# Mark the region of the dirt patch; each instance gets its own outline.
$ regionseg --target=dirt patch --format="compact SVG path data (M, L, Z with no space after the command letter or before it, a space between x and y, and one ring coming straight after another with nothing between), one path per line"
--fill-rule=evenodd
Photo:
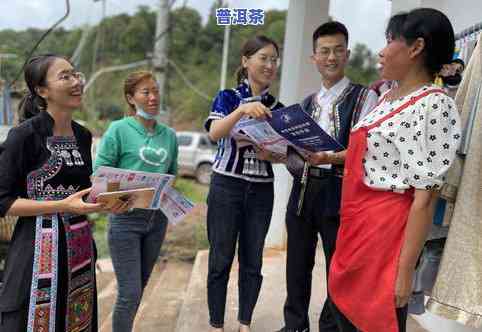
M206 229L206 223L207 205L204 203L198 203L196 207L189 216L188 216L181 222L175 226L169 225L168 232L164 243L161 250L161 255L170 259L174 259L189 262L193 262L196 256L198 250L208 249L208 245Z

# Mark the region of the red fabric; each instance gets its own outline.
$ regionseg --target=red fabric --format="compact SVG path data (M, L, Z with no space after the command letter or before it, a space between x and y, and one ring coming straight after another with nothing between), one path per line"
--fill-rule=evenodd
M397 109L370 126L360 128L351 134L345 162L345 173L343 178L341 212L341 223L337 239L336 248L330 267L328 287L331 298L343 314L359 329L364 332L398 332L398 328L395 305L395 285L399 258L410 208L413 201L413 190L408 190L401 194L389 191L378 191L364 185L364 169L362 161L367 150L367 132L430 93L443 92L439 89L430 89L408 101Z

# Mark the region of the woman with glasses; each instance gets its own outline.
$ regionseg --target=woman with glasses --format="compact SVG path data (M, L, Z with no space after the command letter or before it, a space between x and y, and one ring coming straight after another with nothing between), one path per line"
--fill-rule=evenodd
M276 77L279 63L279 49L274 41L264 36L258 36L246 41L241 52L241 65L237 73L237 88L220 91L214 99L211 112L204 125L211 139L218 142L218 149L213 168L213 173L208 196L207 228L210 247L207 288L208 288L208 302L212 331L223 331L227 286L236 246L238 243L239 279L239 309L238 318L241 332L250 331L249 327L262 283L261 267L264 243L270 222L273 204L273 172L270 160L274 160L270 154L251 145L240 144L231 135L231 130L242 117L250 117L262 120L271 116L271 111L283 107L268 91Z
M445 176L456 155L461 135L460 119L454 101L441 89L434 84L435 77L443 65L451 61L454 50L454 33L450 22L444 14L434 9L421 8L405 13L398 14L390 19L386 32L387 46L379 53L382 79L397 81L397 86L392 88L381 97L376 108L358 123L351 132L349 145L346 157L341 206L341 223L331 264L328 284L330 297L347 319L339 321L339 331L352 331L354 326L363 332L406 332L407 303L412 290L412 282L417 261L431 226L437 194L445 180Z
M21 123L9 131L8 138L0 148L0 216L10 215L19 216L9 248L0 296L0 332L21 331L97 331L97 312L95 270L95 248L90 225L85 214L104 210L101 204L84 203L83 198L89 191L92 169L90 152L92 139L91 133L72 119L73 111L81 107L84 81L82 75L75 71L71 63L63 57L52 55L42 55L30 59L25 68L25 80L28 91L20 105ZM122 212L128 207L123 204L116 204L112 212Z
M109 166L123 169L176 175L178 148L176 136L174 130L163 124L157 122L156 117L159 113L160 98L158 85L152 73L145 71L140 71L129 74L124 83L124 95L129 108L127 116L111 124L103 137L96 157L94 170L101 166ZM133 209L126 213L109 216L108 242L118 285L118 294L113 313L113 332L132 331L133 323L144 291L156 261L159 256L161 246L167 230L167 218L160 210L142 209Z

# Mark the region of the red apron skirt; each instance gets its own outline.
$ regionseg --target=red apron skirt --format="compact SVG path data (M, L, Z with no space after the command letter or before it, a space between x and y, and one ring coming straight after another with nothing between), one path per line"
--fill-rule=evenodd
M404 242L405 230L411 205L413 201L413 188L402 193L375 190L365 185L363 159L366 152L368 131L390 118L423 97L439 89L428 91L414 98L378 121L369 126L360 128L352 132L345 162L345 171L342 188L341 221L336 244L336 249L331 263L328 286L330 296L341 312L359 329L364 332L398 332L398 327L395 304L395 286L401 249Z

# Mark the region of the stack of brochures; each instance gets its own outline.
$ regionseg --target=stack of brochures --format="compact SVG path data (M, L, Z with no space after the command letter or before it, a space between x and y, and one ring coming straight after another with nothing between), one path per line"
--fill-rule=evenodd
M164 213L171 223L176 223L182 220L194 207L193 203L172 187L174 179L173 175L128 170L102 166L97 169L94 175L92 182L92 189L87 200L91 202L102 202L109 208L119 201L129 201L131 208L154 209L160 209Z

